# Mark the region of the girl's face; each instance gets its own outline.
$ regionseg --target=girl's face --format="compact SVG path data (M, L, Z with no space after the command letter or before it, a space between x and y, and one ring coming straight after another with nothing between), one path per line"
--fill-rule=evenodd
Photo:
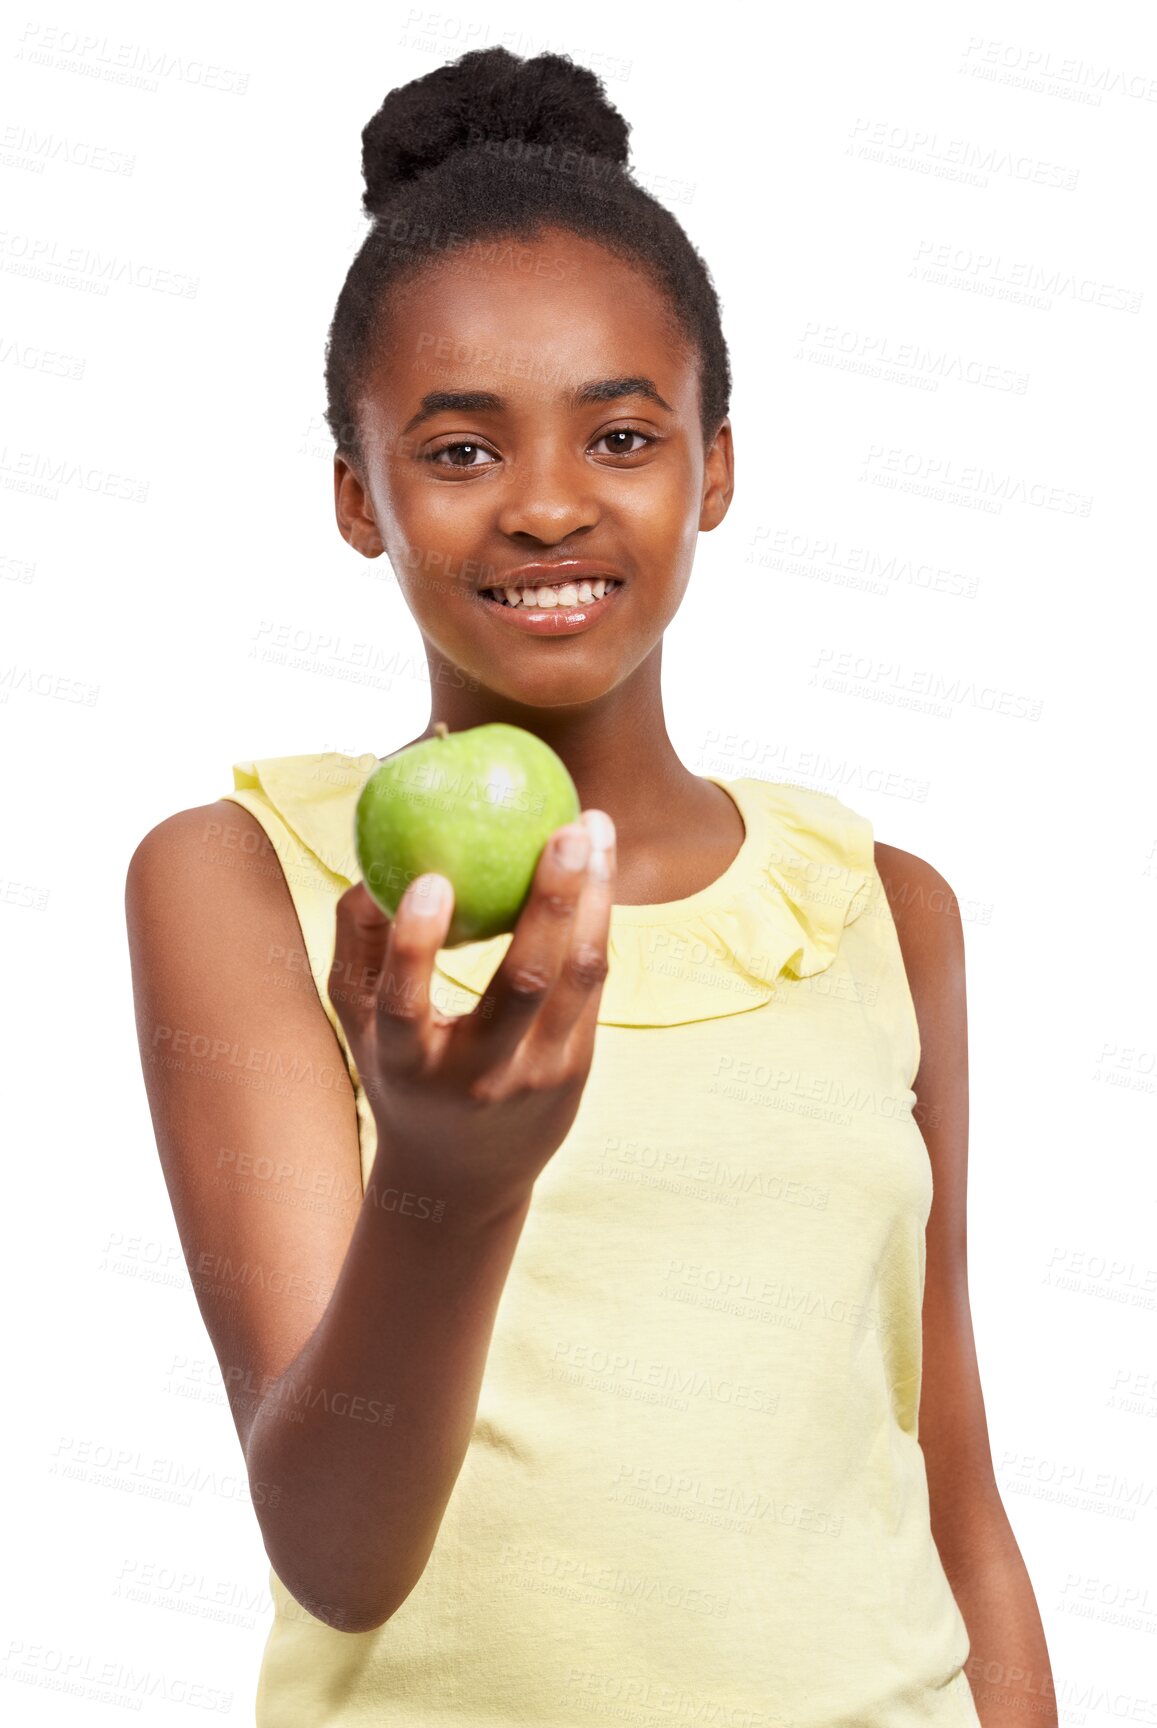
M728 510L733 481L730 427L726 421L706 453L699 413L698 359L675 328L665 297L643 271L570 231L547 229L534 241L495 241L439 262L392 293L380 354L366 379L359 415L364 472L339 459L334 467L337 516L342 535L368 558L386 553L428 647L486 690L531 707L565 707L591 702L622 682L657 647L687 588L698 532L715 528ZM588 560L624 584L611 602L579 631L536 634L519 627L481 596L484 588L538 585L519 568Z

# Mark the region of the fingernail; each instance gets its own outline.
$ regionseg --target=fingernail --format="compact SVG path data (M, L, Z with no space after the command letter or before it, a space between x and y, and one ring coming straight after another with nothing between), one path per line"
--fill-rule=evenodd
M616 835L613 821L605 811L598 809L591 809L583 812L583 820L590 834L592 847L596 852L609 851L615 842Z
M567 830L558 838L555 848L555 855L562 868L569 870L580 870L585 865L590 846L589 838L585 831L581 828Z
M450 885L445 877L434 873L426 873L416 878L409 886L406 892L408 908L420 916L432 916L441 912L446 904Z

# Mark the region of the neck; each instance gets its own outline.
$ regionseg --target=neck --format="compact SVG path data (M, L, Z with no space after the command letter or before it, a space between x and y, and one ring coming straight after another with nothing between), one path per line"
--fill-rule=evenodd
M603 808L615 823L621 849L668 831L687 811L703 814L705 783L682 764L667 732L658 679L658 654L602 698L580 706L541 707L522 704L481 688L472 691L431 681L433 697L428 725L410 745L432 738L439 722L454 732L498 722L521 727L544 740L562 760L575 783L582 808ZM711 788L709 803L719 795Z

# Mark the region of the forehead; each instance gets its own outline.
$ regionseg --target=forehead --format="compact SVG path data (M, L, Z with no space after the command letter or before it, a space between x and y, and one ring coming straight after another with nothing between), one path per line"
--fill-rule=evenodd
M643 266L617 256L596 242L564 231L546 230L534 239L497 238L480 241L438 260L393 290L381 322L376 354L367 381L366 406L391 418L409 416L422 394L441 388L488 388L517 403L552 402L585 378L646 374L671 405L690 414L697 410L697 358L678 325L668 299Z

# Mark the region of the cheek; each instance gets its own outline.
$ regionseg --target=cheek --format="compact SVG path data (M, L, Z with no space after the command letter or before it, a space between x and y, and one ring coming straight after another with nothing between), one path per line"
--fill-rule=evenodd
M480 573L476 550L485 536L479 508L459 488L402 483L394 488L389 500L387 550L396 569L405 577L411 608L420 614L439 603L445 595L458 593L464 585L475 587Z
M662 487L647 502L647 520L640 529L662 560L668 576L667 602L673 611L677 609L690 578L697 549L700 529L702 471L690 461L665 474Z
M396 493L398 516L404 532L410 537L428 542L432 539L443 540L454 537L464 519L469 520L474 513L462 505L469 503L463 496L463 488L451 485L433 484L417 476L407 475L398 486Z
M628 493L621 506L622 521L629 524L634 537L673 552L695 544L700 510L696 478L688 464L678 463L656 468L654 484Z

